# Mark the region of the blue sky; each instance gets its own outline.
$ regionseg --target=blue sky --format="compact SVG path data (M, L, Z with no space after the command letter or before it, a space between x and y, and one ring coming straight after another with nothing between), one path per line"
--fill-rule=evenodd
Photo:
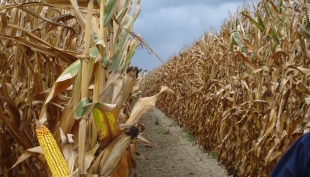
M134 28L133 30L136 34L140 34L143 38L158 55L162 60L167 61L172 56L179 53L181 49L191 45L196 40L200 39L204 33L210 31L211 25L215 30L219 30L225 18L229 18L229 14L234 14L237 8L242 6L244 4L244 0L141 0L140 7L141 5L141 12L134 24ZM138 48L132 60L131 65L150 71L162 64L156 57L155 55L149 55L146 49Z

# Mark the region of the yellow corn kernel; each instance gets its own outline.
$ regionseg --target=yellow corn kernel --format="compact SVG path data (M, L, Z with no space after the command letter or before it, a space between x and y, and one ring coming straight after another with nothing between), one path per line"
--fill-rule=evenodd
M68 175L68 166L65 160L63 155L60 150L54 138L49 130L44 125L38 124L37 123L36 130L37 138L40 145L43 151L45 158L52 173L54 177L67 177Z

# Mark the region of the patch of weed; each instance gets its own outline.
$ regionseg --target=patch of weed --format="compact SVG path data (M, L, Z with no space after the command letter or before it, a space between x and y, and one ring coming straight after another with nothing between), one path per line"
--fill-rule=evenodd
M190 142L194 142L195 140L195 138L189 131L185 130L184 131L186 134L187 140Z
M216 153L214 152L210 152L209 155L214 159L216 159Z
M155 125L159 125L160 117L159 117L155 115L154 118L155 116L155 122L154 120Z
M160 129L158 130L157 131L158 134L163 134L163 130Z
M190 172L189 175L189 177L193 177L194 173L192 172Z
M179 124L175 121L173 119L173 126L179 126Z

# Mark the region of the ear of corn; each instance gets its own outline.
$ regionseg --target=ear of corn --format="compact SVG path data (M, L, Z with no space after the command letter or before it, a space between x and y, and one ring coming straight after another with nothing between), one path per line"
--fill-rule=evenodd
M63 155L60 150L54 138L49 130L45 126L38 123L36 127L36 134L40 145L43 150L44 155L50 169L54 177L64 177L68 176L68 166L65 160Z
M46 158L47 164L32 158L25 162L25 158L21 158L12 170L3 173L7 176L15 176L22 173L28 176L44 177L49 176L66 176L75 174L84 175L88 168L88 164L96 164L88 162L86 154L98 143L100 147L98 153L107 147L114 139L120 135L118 115L125 114L124 124L130 116L130 111L127 102L131 96L137 74L136 70L125 74L135 50L141 43L153 53L152 49L143 41L142 37L133 33L133 24L140 11L140 0L114 0L102 0L98 2L94 0L32 0L30 4L26 2L17 3L13 0L1 0L0 9L6 9L0 17L0 37L1 41L0 52L1 63L0 74L0 95L4 95L0 100L0 129L8 130L5 136L16 141L1 145L0 152L7 152L4 156L0 155L0 169L15 165L5 159L16 154L15 150L7 148L13 146L22 149L31 149L36 138L38 139ZM108 174L113 177L124 176L135 171L134 148L127 148L131 140L128 136L124 134L113 150L118 155L115 160L108 153L107 164L102 168L96 167L96 173ZM68 154L64 151L72 145L64 146L62 151L68 163L68 167L54 140L60 144L59 127L66 134L73 134L79 146L74 146L74 152ZM139 101L130 125L133 125L148 108L154 105L153 100L151 104ZM37 134L31 129L21 129L31 126L34 119L38 119L41 123L46 123L51 130L55 130L52 136L46 127L41 125L37 126ZM76 104L90 98L92 94L92 102L97 103L102 102L98 107L87 105L80 107ZM119 105L119 110L102 109L106 103L113 103ZM86 111L85 115L77 120L73 116L75 112ZM97 125L102 125L108 133L102 131ZM103 116L106 121L97 124ZM108 164L114 161L121 161L116 164ZM103 133L105 138L98 139ZM30 106L18 106L22 103ZM15 130L22 130L19 135ZM78 152L78 161L75 160ZM94 84L92 88L87 86ZM134 90L138 91L137 85ZM33 92L34 88L38 92ZM49 103L53 100L53 105ZM97 117L94 113L99 113Z

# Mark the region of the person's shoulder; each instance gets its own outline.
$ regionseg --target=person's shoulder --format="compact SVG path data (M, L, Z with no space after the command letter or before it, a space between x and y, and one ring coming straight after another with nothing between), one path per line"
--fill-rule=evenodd
M304 141L308 142L310 139L310 132L308 132L304 134L299 138L299 141L305 142Z
M310 132L308 132L302 135L304 137L310 137Z

